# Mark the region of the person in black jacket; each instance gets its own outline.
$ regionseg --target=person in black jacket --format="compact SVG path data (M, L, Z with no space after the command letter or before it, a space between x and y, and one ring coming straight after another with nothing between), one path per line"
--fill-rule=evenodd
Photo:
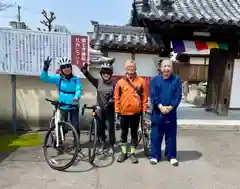
M97 61L102 63L101 67L100 72L101 79L94 78L88 71L88 64L83 65L81 69L82 72L85 76L92 84L97 90L97 104L100 108L100 111L98 111L98 115L100 120L100 125L99 132L101 143L101 150L103 151L107 149L106 136L105 129L106 131L106 122L108 122L109 142L109 146L113 147L115 143L115 131L114 124L115 120L114 105L114 93L115 83L112 79L113 69L112 65L116 59L112 58L104 58Z

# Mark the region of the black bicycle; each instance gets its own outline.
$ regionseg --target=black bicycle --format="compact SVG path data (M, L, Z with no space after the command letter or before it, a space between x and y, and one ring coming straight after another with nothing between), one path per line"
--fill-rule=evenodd
M78 155L80 144L79 138L76 130L70 123L63 121L61 121L60 112L60 106L77 107L78 109L78 105L76 105L61 103L55 100L45 99L47 101L51 103L54 107L56 111L54 112L54 116L51 120L50 123L50 127L45 137L43 146L44 156L46 161L51 168L60 171L62 171L68 168L73 165ZM48 153L48 149L51 147L57 151L57 155L62 155L65 153L69 154L72 156L68 162L61 165L59 163L56 159L55 155L54 158L49 158ZM67 142L67 138L71 133L74 138L69 141L74 143L71 145ZM64 158L65 161L68 158ZM50 138L50 143L49 141Z
M111 147L112 151L112 153L108 153L110 151L108 151L109 149L104 150L100 152L97 151L97 147L101 144L99 136L99 118L96 111L99 109L100 109L100 107L96 105L92 106L87 106L89 105L85 104L84 105L82 108L82 115L84 115L85 109L89 109L92 110L92 119L90 124L89 133L89 141L88 152L89 160L90 164L93 164L94 160L95 160L96 154L100 154L98 155L105 154L105 155L108 154L108 155L111 154L113 157L114 155L114 151L115 153L114 146Z
M90 124L89 133L89 142L88 151L89 161L91 164L93 163L95 159L96 153L97 144L99 140L98 136L98 132L99 124L96 111L100 108L99 106L95 105L91 106L87 106L87 104L84 104L83 108L82 106L82 115L84 115L85 111L85 109L89 109L92 110L92 119Z
M141 141L142 141L144 149L144 154L147 158L149 156L150 142L150 127L148 123L144 120L142 116L141 117L140 122L140 126L138 132L138 139L137 146L139 145Z

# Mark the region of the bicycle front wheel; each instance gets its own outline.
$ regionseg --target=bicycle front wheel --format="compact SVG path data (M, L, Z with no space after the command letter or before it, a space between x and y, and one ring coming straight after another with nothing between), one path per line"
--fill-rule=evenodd
M90 123L89 134L89 145L88 149L89 163L92 164L94 162L96 154L97 139L97 122L96 118L93 118L91 124Z
M57 141L55 129L55 126L50 128L45 136L43 148L44 154L45 159L49 166L53 169L60 171L67 169L73 165L78 155L80 145L79 138L77 132L74 127L70 124L66 122L59 122L59 128L61 128L62 128L63 132L59 129L59 145L57 145ZM65 134L62 140L61 133Z

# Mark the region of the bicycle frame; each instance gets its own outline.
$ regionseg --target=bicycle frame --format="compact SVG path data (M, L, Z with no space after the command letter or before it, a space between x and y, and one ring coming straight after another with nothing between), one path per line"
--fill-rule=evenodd
M59 125L60 120L61 122L61 117L60 110L58 107L57 109L54 116L55 120L54 118L55 127L56 143L56 147L59 147L59 132L60 130L61 140L64 140L63 129L61 125Z

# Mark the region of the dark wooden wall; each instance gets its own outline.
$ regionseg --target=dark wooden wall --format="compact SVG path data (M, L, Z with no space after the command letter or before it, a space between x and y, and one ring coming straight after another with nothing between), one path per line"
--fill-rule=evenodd
M173 65L174 73L178 75L181 79L181 80L185 81L189 81L191 83L197 83L202 82L200 81L206 82L208 78L208 65L198 64L180 64L178 63Z

